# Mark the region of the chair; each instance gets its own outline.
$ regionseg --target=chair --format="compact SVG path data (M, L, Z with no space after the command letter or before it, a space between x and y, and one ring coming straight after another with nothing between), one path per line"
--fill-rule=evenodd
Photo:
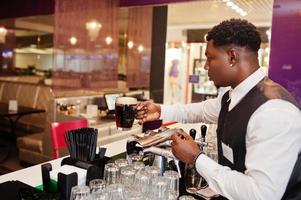
M65 133L66 132L70 130L88 127L88 122L86 119L83 119L75 121L55 122L54 122L50 124L51 132L51 138L53 146L53 154L55 159L59 158L59 148L67 147L64 135Z

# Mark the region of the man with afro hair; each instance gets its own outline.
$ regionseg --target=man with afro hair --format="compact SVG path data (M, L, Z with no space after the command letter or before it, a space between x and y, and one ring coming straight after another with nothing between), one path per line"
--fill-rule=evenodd
M301 199L301 174L299 175L301 167L301 112L297 103L290 93L284 88L267 77L264 70L259 66L258 53L261 42L260 34L254 25L245 20L237 19L232 19L222 22L208 31L206 53L207 60L204 67L208 72L208 76L217 86L227 88L214 99L209 99L203 102L183 105L159 105L150 101L137 104L137 118L141 123L157 119L170 120L186 123L204 122L217 124L218 163L206 156L193 139L187 133L177 133L172 136L172 150L175 156L185 163L194 164L199 174L205 178L211 188L221 195L221 199L252 200L261 199L266 200L289 199Z

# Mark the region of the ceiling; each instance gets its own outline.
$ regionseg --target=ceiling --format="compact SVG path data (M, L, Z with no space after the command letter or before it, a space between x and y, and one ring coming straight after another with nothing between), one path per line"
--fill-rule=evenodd
M233 18L244 18L258 26L271 26L272 14L273 0L233 0L231 1L247 12L247 16L243 17L226 4L223 0L204 0L202 1L196 1L185 3L170 4L168 8L168 24L169 28L210 28L214 25L218 24L223 20Z
M214 25L217 24L223 20L231 18L243 18L248 20L258 26L271 26L272 12L273 0L233 0L231 1L247 12L247 16L243 17L241 16L223 2L228 0L200 0L198 1L193 1L181 3L168 4L168 28L179 28L183 29L192 28L210 28ZM41 16L36 16L16 19L16 27L27 29L31 27L38 31L53 32L54 19L53 15L45 15ZM120 32L124 33L127 22L127 8L119 8L119 22Z

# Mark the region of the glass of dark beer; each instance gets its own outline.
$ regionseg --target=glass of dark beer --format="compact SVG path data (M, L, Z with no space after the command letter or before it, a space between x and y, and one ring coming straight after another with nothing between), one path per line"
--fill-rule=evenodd
M115 103L115 115L116 125L118 129L127 130L131 129L135 118L135 107L137 103L137 99L132 97L117 97Z

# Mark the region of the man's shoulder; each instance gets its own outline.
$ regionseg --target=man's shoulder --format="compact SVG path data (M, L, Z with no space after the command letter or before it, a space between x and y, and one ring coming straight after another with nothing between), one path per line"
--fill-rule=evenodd
M290 102L290 103L295 105L296 107L300 108L300 106L292 95L289 91L279 84L266 77L258 84L258 88L265 97L269 100L278 99Z
M271 111L278 112L278 115L283 115L287 114L288 115L292 115L300 118L301 120L301 111L297 106L290 102L282 99L278 99L276 98L274 99L270 99L260 106L257 110L257 111L264 112Z

